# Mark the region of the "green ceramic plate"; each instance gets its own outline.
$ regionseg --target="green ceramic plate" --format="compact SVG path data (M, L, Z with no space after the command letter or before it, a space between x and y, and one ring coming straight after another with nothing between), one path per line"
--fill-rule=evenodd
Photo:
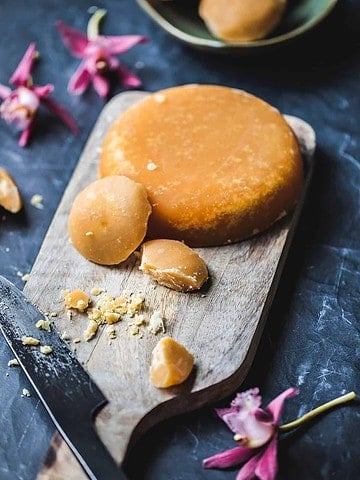
M137 0L138 4L147 12L149 16L171 35L188 44L203 49L236 53L246 53L259 52L270 47L275 47L294 39L316 26L329 14L338 0L288 0L288 5L286 13L280 25L271 35L264 39L250 42L234 43L226 43L217 39L210 34L197 12L199 2L195 0Z

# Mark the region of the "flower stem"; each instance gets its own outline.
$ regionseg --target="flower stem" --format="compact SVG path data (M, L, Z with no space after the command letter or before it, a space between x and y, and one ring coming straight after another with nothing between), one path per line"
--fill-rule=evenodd
M107 13L105 9L97 9L94 14L90 17L87 28L87 36L89 40L95 40L99 35L99 26L100 22L102 19L106 14Z
M334 407L348 402L356 398L355 392L350 392L326 403L305 414L299 418L289 423L279 426L280 431L287 431L297 427L306 422L314 418L318 415L321 414Z

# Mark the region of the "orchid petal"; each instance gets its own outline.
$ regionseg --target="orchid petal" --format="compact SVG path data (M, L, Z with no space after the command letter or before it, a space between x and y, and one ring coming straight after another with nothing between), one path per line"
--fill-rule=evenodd
M121 65L120 64L116 70L118 74L120 80L124 85L132 87L138 87L142 85L142 83L139 77L138 77L133 73Z
M94 41L97 43L103 48L107 50L109 54L121 54L129 50L139 43L145 43L149 40L145 37L140 35L124 35L122 36L100 36Z
M219 408L215 409L215 411L219 417L223 420L227 415L238 411L237 410L235 407L230 407L228 408ZM229 428L231 429L230 426Z
M9 96L11 95L12 91L10 88L4 85L0 84L0 98L5 99Z
M77 124L65 107L64 107L53 100L53 99L49 98L45 98L43 99L42 100L43 104L45 105L59 117L71 130L75 135L79 133L79 128Z
M276 435L268 445L260 458L255 470L255 473L259 480L275 480L277 472L277 445L278 439Z
M203 468L227 468L232 466L237 465L248 460L255 452L254 450L239 446L225 451L207 458L203 460Z
M238 393L235 398L231 403L231 406L240 409L249 411L261 406L262 398L259 394L259 388L256 387L241 393Z
M84 52L89 42L87 36L83 33L79 31L68 26L61 21L57 21L56 24L63 41L63 42L73 55L81 59L84 55Z
M272 423L259 421L255 416L259 409L256 409L241 416L239 413L231 413L223 417L223 419L230 429L236 433L235 438L237 440L245 446L251 448L255 448L260 447L269 441L276 429Z
M18 142L19 146L24 147L27 145L32 131L32 123L30 123L27 128L23 131Z
M103 76L96 74L92 76L92 82L95 90L98 94L99 96L104 98L108 95L109 89L109 81L104 78Z
M256 419L257 420L263 423L274 423L274 419L272 414L270 411L261 409L262 408L257 408L259 409L254 410L254 415Z
M77 69L70 79L68 86L69 93L76 94L82 94L87 88L91 80L91 76L86 67L84 62L82 62Z
M21 86L27 86L30 77L31 71L35 57L35 43L31 43L10 79L10 83L18 87Z
M277 424L279 421L284 405L285 400L294 396L298 394L299 393L298 389L293 388L289 388L283 392L269 403L269 405L265 408L272 413L274 419L274 423Z
M44 86L36 86L32 87L33 92L41 99L48 96L54 89L54 87L52 84L48 84Z
M252 479L256 478L256 476L255 471L259 461L263 453L262 450L261 452L251 458L250 459L240 470L237 475L236 480L252 480Z

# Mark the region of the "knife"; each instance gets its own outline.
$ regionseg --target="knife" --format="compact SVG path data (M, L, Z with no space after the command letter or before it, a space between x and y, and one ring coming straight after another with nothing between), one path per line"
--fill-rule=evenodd
M126 478L124 474L116 464L96 433L93 421L96 415L108 402L106 398L76 358L74 354L68 346L60 337L52 325L50 332L38 329L35 325L39 319L47 320L46 316L24 296L24 294L5 278L0 275L0 329L15 356L58 430L76 457L85 472L91 480L121 480ZM49 345L53 351L48 355L41 353L39 347L24 345L21 340L23 336L31 336L40 340L40 345Z

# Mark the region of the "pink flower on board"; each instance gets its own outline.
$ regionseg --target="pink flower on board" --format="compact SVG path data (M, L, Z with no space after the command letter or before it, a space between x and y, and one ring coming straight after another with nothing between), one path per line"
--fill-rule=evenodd
M298 390L293 388L289 388L277 397L265 408L261 408L262 401L258 388L254 388L237 395L231 404L230 408L218 409L217 413L220 417L234 433L234 439L238 442L239 446L208 458L203 461L203 467L208 468L225 468L244 463L235 480L251 480L257 478L261 480L274 480L277 473L277 458L278 424L283 408L285 400L297 394Z
M91 82L99 97L106 97L109 92L110 85L107 73L111 71L115 71L121 84L131 87L137 87L141 85L141 80L133 73L124 67L114 55L122 54L129 50L136 45L147 41L146 37L138 35L108 36L99 35L99 23L102 18L106 14L106 10L98 9L90 19L88 24L87 35L68 26L61 21L57 21L57 26L63 41L65 45L74 56L82 59L78 68L71 78L68 85L68 91L73 94L82 94L88 87Z
M0 97L3 101L0 107L0 116L9 124L13 123L22 133L19 140L19 145L23 147L28 143L39 106L42 104L52 111L66 124L67 124L74 134L79 133L79 128L67 110L62 106L49 97L54 88L51 84L40 86L34 85L32 81L31 72L36 55L35 44L31 42L24 56L9 81L15 88L14 90L4 85L0 84Z

